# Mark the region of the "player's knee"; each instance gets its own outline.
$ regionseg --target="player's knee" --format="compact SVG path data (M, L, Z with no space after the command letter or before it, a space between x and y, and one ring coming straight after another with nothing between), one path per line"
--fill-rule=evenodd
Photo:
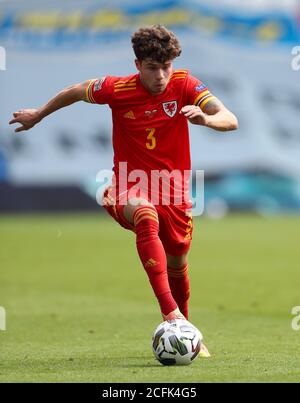
M138 209L141 207L151 205L149 201L143 198L130 198L124 208L123 212L126 219L126 220L132 224L134 224L134 222L133 218L136 211Z
M185 254L178 256L174 256L167 254L167 260L168 266L169 266L175 269L183 269L187 264L187 254Z
M136 208L133 215L133 222L135 226L140 225L138 224L146 222L144 223L150 224L152 223L159 224L158 214L156 209L153 205L149 204L147 205L142 205Z
M144 238L149 240L158 237L159 225L159 220L157 212L154 206L150 204L145 206L141 206L136 209L133 215L133 221L136 232L139 238L140 239Z

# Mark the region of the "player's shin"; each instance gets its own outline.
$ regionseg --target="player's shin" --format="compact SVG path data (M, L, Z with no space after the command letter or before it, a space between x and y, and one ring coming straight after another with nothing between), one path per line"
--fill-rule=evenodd
M168 272L168 279L171 291L174 298L182 314L188 319L188 302L190 295L190 285L188 273L188 265L183 266L185 267L179 268L172 268L168 266L167 270Z
M167 266L167 261L164 249L158 235L159 227L159 223L157 213L155 208L151 206L140 206L135 212L133 217L136 235L136 243L139 256L150 281L151 285L160 305L161 311L164 315L168 315L172 311L176 309L177 305L172 295L168 281Z

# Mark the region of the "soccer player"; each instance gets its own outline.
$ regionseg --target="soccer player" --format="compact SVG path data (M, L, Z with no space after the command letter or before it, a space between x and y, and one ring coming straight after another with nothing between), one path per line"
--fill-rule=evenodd
M14 130L18 132L30 129L48 115L63 107L82 101L99 104L108 104L112 110L113 126L114 170L113 182L104 192L103 205L111 216L123 227L135 233L137 250L159 304L163 319L188 318L188 302L190 295L187 255L191 244L193 225L191 210L192 206L191 201L186 196L189 191L189 178L184 174L191 170L188 122L220 131L228 131L237 129L237 119L209 90L199 79L194 77L186 69L174 70L172 61L181 54L181 48L178 40L174 34L161 25L156 25L149 27L142 27L132 35L132 44L136 58L134 62L139 73L124 77L108 76L83 82L64 89L46 104L38 109L26 109L15 112L10 124L18 123L22 125ZM172 176L174 180L169 182L169 187L161 189L159 178L163 180ZM210 356L206 348L202 356ZM140 179L138 189L136 178Z

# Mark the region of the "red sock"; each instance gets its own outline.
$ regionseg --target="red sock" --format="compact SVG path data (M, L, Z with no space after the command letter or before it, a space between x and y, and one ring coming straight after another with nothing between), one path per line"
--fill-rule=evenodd
M168 269L168 278L171 291L174 298L178 305L179 309L186 319L188 319L188 302L190 294L190 286L188 272L188 264L182 268L178 269L172 268L168 266L167 271Z
M166 255L161 241L158 236L159 228L159 222L157 213L155 207L147 205L147 206L138 207L133 216L133 219L135 227L137 249L142 263L147 274L154 292L158 300L162 312L165 316L178 307L172 295L168 281L167 264Z

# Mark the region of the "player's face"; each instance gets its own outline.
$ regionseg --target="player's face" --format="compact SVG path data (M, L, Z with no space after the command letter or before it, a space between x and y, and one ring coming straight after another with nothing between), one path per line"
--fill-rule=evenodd
M141 81L144 86L151 94L155 95L159 95L165 90L170 78L173 71L172 60L161 63L154 61L150 59L146 59L142 61L136 60L135 62L138 70L140 74Z

